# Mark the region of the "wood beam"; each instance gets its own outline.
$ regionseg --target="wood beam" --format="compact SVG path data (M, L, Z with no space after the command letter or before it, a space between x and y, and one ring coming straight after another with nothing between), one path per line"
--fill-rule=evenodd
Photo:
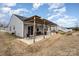
M33 34L34 38L33 43L35 43L35 42L36 30L35 31L36 27L35 18L34 16L34 23L33 30Z
M43 34L45 40L45 22L44 20L43 29Z

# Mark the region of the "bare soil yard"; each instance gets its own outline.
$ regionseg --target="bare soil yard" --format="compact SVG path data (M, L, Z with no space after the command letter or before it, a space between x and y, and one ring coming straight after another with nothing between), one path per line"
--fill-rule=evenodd
M37 55L42 56L79 56L79 31L75 32L71 34L62 34L64 35L60 34L55 34L49 38L48 39L44 39L38 42L37 42L34 44L29 45L22 42L18 40L16 40L17 37L4 32L0 32L0 55L4 55L9 56L7 55L12 56L16 55L15 56L19 55L20 57L20 55L22 56L25 55L23 56L27 55L32 56L32 55L39 56Z

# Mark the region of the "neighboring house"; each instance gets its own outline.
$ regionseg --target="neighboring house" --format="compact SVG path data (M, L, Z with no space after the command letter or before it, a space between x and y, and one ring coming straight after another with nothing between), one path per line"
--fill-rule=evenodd
M57 26L56 29L56 31L60 31L67 32L72 32L72 29L69 29L65 27Z
M33 35L34 36L45 34L43 35L48 34L51 32L51 27L57 26L56 25L56 24L49 21L45 19L43 19L40 17L36 15L28 18L26 17L21 16L13 14L11 17L10 21L8 25L7 31L10 33L17 35L15 36L24 37L28 37Z

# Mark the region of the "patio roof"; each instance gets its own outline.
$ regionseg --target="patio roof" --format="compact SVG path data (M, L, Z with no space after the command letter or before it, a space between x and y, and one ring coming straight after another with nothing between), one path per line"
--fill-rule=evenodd
M33 23L34 21L34 17L35 19L35 23L48 25L54 26L58 25L48 20L42 18L36 15L35 15L31 17L30 17L23 21L24 23L29 22Z

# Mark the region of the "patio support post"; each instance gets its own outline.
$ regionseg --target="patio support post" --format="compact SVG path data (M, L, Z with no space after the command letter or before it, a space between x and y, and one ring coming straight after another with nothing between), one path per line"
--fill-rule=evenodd
M43 34L45 40L45 21L44 19L43 30Z
M35 43L35 38L36 34L35 29L36 29L35 25L36 27L35 18L34 16L34 21L33 32L34 40L33 38L33 43Z

